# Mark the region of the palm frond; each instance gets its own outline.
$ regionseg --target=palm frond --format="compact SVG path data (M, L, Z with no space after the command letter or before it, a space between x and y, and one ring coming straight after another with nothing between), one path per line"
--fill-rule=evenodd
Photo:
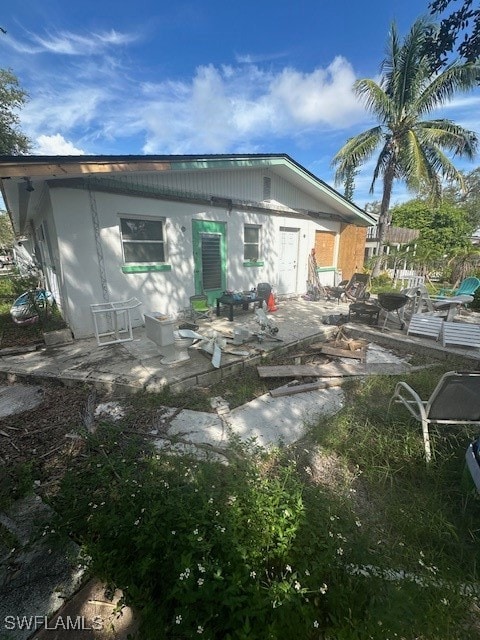
M398 55L401 47L397 27L395 21L391 25L389 33L389 39L386 52L386 56L382 62L381 69L383 82L382 83L382 87L387 87L392 85L392 80L396 72L398 61Z
M461 63L457 61L450 65L428 83L417 97L415 107L419 117L430 112L449 101L457 92L470 90L477 86L480 76L480 63Z
M424 151L428 160L436 174L441 176L449 181L457 183L463 191L464 186L464 179L462 174L454 165L448 156L436 145L424 145Z
M469 159L473 159L477 151L478 145L478 139L475 132L468 130L453 122L445 119L438 119L436 120L418 122L415 127L419 136L427 143L452 152L457 156L465 157Z
M398 60L396 67L396 72L393 77L389 93L397 106L397 113L401 114L409 110L409 106L414 100L428 70L428 66L424 58L425 42L427 34L428 22L422 19L418 19L413 25L397 54Z
M384 90L374 80L368 79L360 79L354 83L353 88L356 95L361 99L367 110L376 115L379 121L383 123L387 123L394 118L395 112L395 105Z
M335 177L335 183L340 184L344 181L346 177L372 155L382 139L383 135L383 131L381 126L377 126L349 139L346 143L337 153L332 161L332 165L337 167Z
M404 138L402 147L398 157L397 170L397 176L405 181L407 188L411 191L418 191L423 187L427 187L435 199L439 199L441 194L441 184L438 174L438 167L431 163L431 159L426 152L424 141L420 140L415 131L410 130Z
M392 163L392 150L390 142L390 138L387 138L386 142L382 148L378 157L376 165L374 169L373 176L370 188L370 193L374 192L375 183L380 175L384 176L388 166Z

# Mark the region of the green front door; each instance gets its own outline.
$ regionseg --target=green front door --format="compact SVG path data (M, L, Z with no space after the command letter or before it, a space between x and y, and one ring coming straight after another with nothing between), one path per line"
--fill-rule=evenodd
M217 297L221 296L226 288L226 223L209 221L192 220L195 287L195 294L207 294L209 305L214 305Z

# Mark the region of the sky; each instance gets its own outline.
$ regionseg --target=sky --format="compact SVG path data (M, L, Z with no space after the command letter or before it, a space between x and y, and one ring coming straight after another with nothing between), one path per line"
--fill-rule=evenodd
M67 2L60 0L3 0L0 12L0 26L8 32L0 35L0 67L11 69L30 98L20 114L20 128L32 141L32 153L43 155L285 153L331 186L335 186L331 160L347 139L375 124L351 89L356 78L378 78L391 23L395 21L402 36L417 18L428 14L428 0L209 0L138 0L127 4L110 0ZM439 114L479 133L480 128L480 90L458 97ZM354 202L360 206L381 199L381 182L369 193L374 164L368 164L357 177ZM392 205L412 197L399 184L394 191ZM472 162L456 161L458 167L468 172L480 165L480 159Z

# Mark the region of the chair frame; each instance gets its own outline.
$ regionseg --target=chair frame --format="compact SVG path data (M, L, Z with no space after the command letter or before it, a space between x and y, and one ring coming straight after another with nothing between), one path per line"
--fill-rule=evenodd
M469 444L465 456L466 464L476 488L478 493L480 494L480 463L478 457L479 442L478 440Z
M334 298L339 302L342 297L353 302L364 301L369 299L370 295L367 290L370 282L370 277L368 274L358 273L354 273L350 279L341 281L338 286L333 286L325 287L326 295L327 299Z
M462 281L457 289L451 289L441 288L436 297L439 299L443 298L447 298L451 296L468 295L474 295L475 291L480 287L480 279L473 276L469 276Z
M431 461L432 455L429 432L429 424L457 424L480 425L480 420L452 419L454 418L445 419L431 418L429 417L431 410L435 403L450 381L454 379L469 377L475 377L479 379L479 392L480 390L480 371L476 372L461 372L451 371L445 373L440 379L428 400L424 401L412 387L403 381L398 382L389 403L388 412L390 412L392 403L400 404L404 406L416 420L421 421L425 452L427 464Z
M212 311L208 303L208 296L205 294L197 294L190 296L189 301L190 311L190 315L192 320L205 319L210 320ZM200 311L194 308L192 303L196 301L201 302L199 301L205 302L205 306L209 309L206 311Z

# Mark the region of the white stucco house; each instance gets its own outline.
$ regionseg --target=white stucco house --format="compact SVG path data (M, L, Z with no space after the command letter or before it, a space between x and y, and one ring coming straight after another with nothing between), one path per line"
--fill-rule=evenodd
M0 156L0 179L2 194L16 234L34 252L44 271L46 281L76 338L91 336L94 331L90 304L137 298L142 302L141 311L154 310L174 315L187 308L191 294L206 293L211 303L226 289L248 290L263 281L272 284L277 295L299 295L305 292L309 253L318 246L321 260L317 257L322 284L333 284L340 260L343 232L351 228L365 230L376 221L287 155L232 155L148 156ZM143 314L137 310L133 325L143 324Z

